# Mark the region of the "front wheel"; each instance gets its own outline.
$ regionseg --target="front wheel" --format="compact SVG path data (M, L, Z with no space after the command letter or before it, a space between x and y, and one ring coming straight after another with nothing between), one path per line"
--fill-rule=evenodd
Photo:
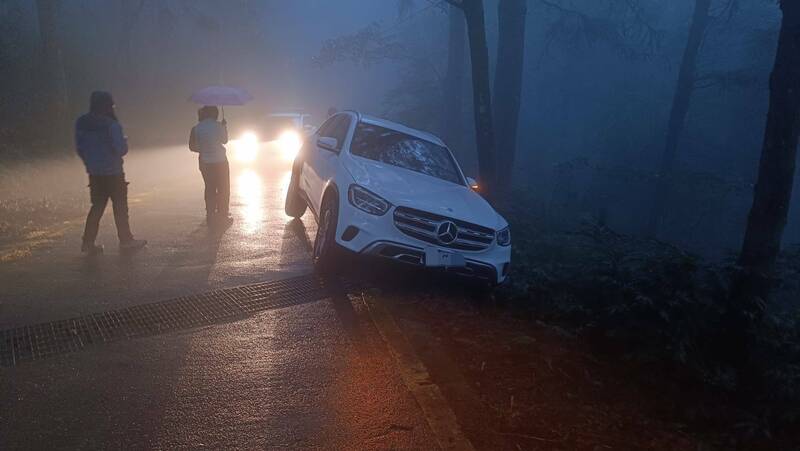
M285 200L285 211L286 215L295 218L301 218L307 209L307 204L300 193L299 182L299 171L293 169Z
M329 195L325 197L320 213L318 226L313 249L313 261L314 267L317 271L325 273L333 272L336 267L336 263L339 257L339 249L335 239L338 222L338 202L335 195Z

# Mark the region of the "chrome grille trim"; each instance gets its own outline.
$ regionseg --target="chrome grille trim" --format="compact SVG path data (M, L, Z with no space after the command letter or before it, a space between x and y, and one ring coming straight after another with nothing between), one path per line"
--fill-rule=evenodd
M430 237L435 240L436 236L435 231L430 231L426 229L421 228L407 224L395 222L396 226L402 231L422 234Z
M412 221L418 222L424 224L429 225L433 227L439 224L436 221L421 217L416 216L412 214L406 213L401 210L395 210L395 216Z
M455 219L405 207L396 207L393 214L395 227L406 235L428 243L448 248L467 251L482 251L487 249L493 244L495 237L495 232L488 228ZM444 244L438 240L437 231L440 225L445 222L451 222L457 225L458 231L456 238L452 243Z

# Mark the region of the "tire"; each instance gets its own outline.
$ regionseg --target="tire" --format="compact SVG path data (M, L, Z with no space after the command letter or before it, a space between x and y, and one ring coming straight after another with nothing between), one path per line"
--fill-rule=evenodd
M299 170L296 170L294 166L287 191L285 202L285 213L286 215L297 219L303 216L307 209L307 203L300 193L299 182Z
M339 247L335 240L338 221L338 201L334 191L325 196L320 212L317 231L312 253L312 259L314 267L317 272L330 274L334 272L337 267L337 263L341 255Z

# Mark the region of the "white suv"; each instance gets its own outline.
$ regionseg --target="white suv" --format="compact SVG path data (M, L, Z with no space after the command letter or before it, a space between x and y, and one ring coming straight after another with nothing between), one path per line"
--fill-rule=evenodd
M324 270L332 268L341 247L356 253L386 258L423 267L435 267L486 280L492 284L502 283L508 275L511 239L508 224L471 186L448 148L435 136L388 121L351 112L342 112L329 118L306 142L295 160L285 205L286 214L297 219L310 207L319 225L313 248L313 260L316 268Z

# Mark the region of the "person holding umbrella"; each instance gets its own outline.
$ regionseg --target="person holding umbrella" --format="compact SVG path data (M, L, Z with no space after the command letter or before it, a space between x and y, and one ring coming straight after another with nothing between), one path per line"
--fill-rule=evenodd
M189 146L190 150L199 154L199 168L205 184L205 198L207 223L210 228L217 225L229 226L233 221L229 214L230 184L230 174L225 145L228 141L227 123L224 119L218 123L219 111L217 106L202 106L198 111L198 124L192 128L189 140Z
M189 101L203 105L198 111L198 124L191 130L189 142L189 149L199 154L199 166L205 185L205 196L207 219L207 225L212 226L219 225L228 226L234 221L229 215L230 181L230 174L225 145L228 141L227 124L224 117L224 105L243 105L252 100L252 96L244 89L227 86L209 86L193 93ZM223 106L222 121L218 123L219 111L215 105Z

